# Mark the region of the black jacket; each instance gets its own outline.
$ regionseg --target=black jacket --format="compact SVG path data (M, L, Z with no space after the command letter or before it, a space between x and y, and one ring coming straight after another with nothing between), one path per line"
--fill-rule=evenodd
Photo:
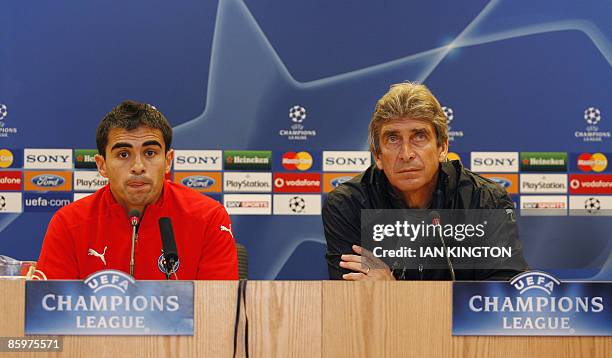
M330 193L322 209L322 216L327 244L326 258L331 279L342 279L342 275L351 271L339 267L340 255L353 253L351 245L361 245L361 231L360 218L362 209L407 209L406 204L391 186L385 174L374 165L361 174L339 186ZM514 209L513 202L505 190L495 183L464 168L458 160L441 163L436 190L430 208L435 209ZM510 226L503 228L511 233L510 243L512 248L511 262L505 262L502 270L455 270L456 280L506 280L528 268L522 254L522 246L518 238L518 229L514 220ZM419 270L394 270L393 274L397 279L451 280L450 269L423 269L421 266Z

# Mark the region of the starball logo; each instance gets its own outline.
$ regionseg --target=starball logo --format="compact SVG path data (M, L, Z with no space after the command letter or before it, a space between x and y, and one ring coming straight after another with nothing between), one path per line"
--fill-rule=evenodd
M584 110L583 118L587 125L584 131L575 131L574 134L575 138L581 139L584 142L602 142L606 140L609 140L612 135L610 131L601 131L598 126L603 122L603 117L601 112L598 108L594 107L589 107Z

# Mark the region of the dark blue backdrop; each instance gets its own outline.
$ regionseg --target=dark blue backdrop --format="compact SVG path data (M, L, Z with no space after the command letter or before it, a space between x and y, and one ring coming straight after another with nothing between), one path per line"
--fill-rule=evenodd
M574 132L586 128L582 112L592 105L602 112L601 130L612 131L612 21L611 1L385 1L368 2L311 0L307 1L237 0L203 1L56 1L29 3L15 0L2 3L0 42L0 102L10 109L4 124L17 128L19 133L0 139L0 148L94 148L94 131L101 116L126 97L153 104L165 114L175 128L175 149L259 149L283 151L365 150L367 125L375 102L392 83L408 80L425 82L444 105L454 109L453 129L465 134L451 143L451 151L463 153L474 151L519 151L612 152L612 140L588 144L574 137ZM246 245L250 254L250 277L256 279L325 279L324 242L320 217L260 216L232 216L236 240ZM610 253L612 225L611 217L568 217L520 217L526 259L533 268L554 272L559 278L612 278ZM0 253L23 259L36 259L51 213L0 214ZM286 111L296 103L308 108L307 127L318 133L304 142L291 142L277 133L291 125Z

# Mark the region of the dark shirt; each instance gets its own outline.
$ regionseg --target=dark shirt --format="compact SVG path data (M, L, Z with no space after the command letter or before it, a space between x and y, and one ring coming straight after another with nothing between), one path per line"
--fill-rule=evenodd
M339 266L341 254L353 254L352 245L361 245L361 225L360 221L362 209L407 209L405 202L392 187L383 171L373 165L361 174L340 185L329 194L322 210L322 216L327 244L326 258L331 279L342 279L343 274L351 272ZM430 207L432 209L511 209L514 216L514 203L503 188L490 180L482 177L464 168L458 160L441 163L438 177L438 181ZM507 222L504 227L499 229L507 236L507 243L512 249L512 255L500 269L455 269L456 280L507 280L528 268L522 254L522 245L518 238L517 223L513 220ZM419 265L419 269L392 270L396 279L451 280L450 268L436 269L428 269Z

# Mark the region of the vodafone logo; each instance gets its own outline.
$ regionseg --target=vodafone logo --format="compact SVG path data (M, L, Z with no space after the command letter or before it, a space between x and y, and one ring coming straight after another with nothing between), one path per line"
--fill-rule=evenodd
M570 175L570 193L575 194L612 194L612 174L601 174L597 175L579 174Z
M311 168L313 163L313 159L311 155L307 152L301 151L303 152L287 152L283 154L281 163L284 169L289 170L296 170L305 171Z
M274 184L274 192L321 192L321 175L319 174L275 173L273 182Z
M596 172L600 172L604 171L607 167L608 163L607 158L604 154L600 153L596 153L592 154L588 153L582 153L577 160L577 165L580 170L584 172L589 172L591 171Z

